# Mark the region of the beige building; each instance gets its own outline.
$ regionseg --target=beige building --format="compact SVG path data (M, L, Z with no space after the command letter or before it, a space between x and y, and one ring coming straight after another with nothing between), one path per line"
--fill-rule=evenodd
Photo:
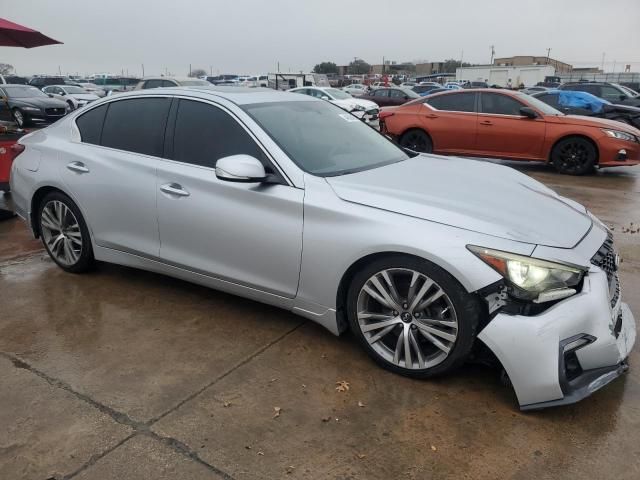
M514 66L537 65L550 65L554 67L557 74L569 73L573 70L573 66L555 59L544 56L515 56L511 57L495 58L494 65L499 66Z

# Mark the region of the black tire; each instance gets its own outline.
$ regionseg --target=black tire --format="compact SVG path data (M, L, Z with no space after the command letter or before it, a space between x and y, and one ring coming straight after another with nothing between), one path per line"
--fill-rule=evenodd
M414 378L427 378L451 372L464 363L468 357L475 342L479 321L483 311L477 298L467 292L458 281L443 269L429 261L403 255L391 255L374 261L355 274L347 292L347 315L350 327L358 341L373 360L386 369L395 373ZM366 282L376 274L388 269L408 269L422 274L435 282L444 292L453 306L455 315L457 319L457 336L446 358L436 365L426 368L405 368L387 360L375 350L367 340L361 328L358 316L358 298ZM392 336L391 343L395 341Z
M20 128L30 125L30 122L28 118L20 108L14 108L12 111L12 116L15 122L18 126Z
M68 196L61 192L56 191L48 194L44 197L38 206L38 211L37 221L41 239L46 250L50 257L59 267L68 272L73 273L83 273L89 271L94 267L95 261L92 248L91 238L85 221L78 207ZM50 202L59 202L65 205L73 214L78 223L82 241L82 245L77 260L71 264L65 264L61 262L51 250L50 246L47 242L43 230L43 211Z
M401 137L399 142L402 147L415 151L425 153L432 153L433 149L433 144L429 135L421 129L413 129L404 133Z
M560 140L553 148L551 154L551 161L556 169L561 173L572 175L583 175L593 171L598 158L598 151L592 142L582 137L572 136Z

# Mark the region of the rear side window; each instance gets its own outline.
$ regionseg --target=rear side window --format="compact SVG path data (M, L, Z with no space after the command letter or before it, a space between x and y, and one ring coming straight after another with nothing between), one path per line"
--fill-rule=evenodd
M447 111L470 112L475 112L475 93L458 93L454 94L441 95L435 97L431 97L424 103L427 103L437 110Z
M80 132L82 142L92 144L99 145L106 111L107 111L108 104L104 104L87 112L76 119L76 124Z
M389 92L390 91L381 89L379 90L374 91L373 96L378 97L387 97L389 96Z
M537 98L547 104L555 108L559 109L561 106L559 100L559 94L555 93L556 94L546 94L538 95L534 98Z
M162 86L162 80L149 80L144 83L143 88L143 89L147 89L158 88Z
M262 161L265 167L269 166L264 154L255 142L237 121L222 109L200 102L185 100L180 100L175 126L172 159L181 162L214 168L217 160L224 157L239 154L245 154L250 155Z
M111 102L105 118L101 142L103 146L132 152L155 156L162 156L164 139L164 132L171 100L170 98L138 98Z
M481 112L487 114L520 116L520 109L525 106L513 98L506 95L487 93L481 93Z

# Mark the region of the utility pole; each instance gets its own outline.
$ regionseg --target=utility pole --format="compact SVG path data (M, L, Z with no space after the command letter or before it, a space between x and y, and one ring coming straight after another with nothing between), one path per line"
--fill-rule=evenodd
M144 79L145 75L145 70L143 62L141 65L142 69L142 76Z
M490 63L492 66L493 62L495 53L495 49L494 45L491 45L491 58Z
M210 76L213 76L213 72L211 64L210 67Z
M546 64L548 65L550 61L550 54L551 48L547 48L547 55Z
M189 77L191 77L192 71L192 66L193 65L189 64Z
M602 59L601 68L603 71L604 73L604 68L606 52L603 52L602 55Z

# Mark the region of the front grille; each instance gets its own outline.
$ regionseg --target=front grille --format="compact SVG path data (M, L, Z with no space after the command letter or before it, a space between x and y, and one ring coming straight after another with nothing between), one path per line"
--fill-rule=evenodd
M59 115L61 116L65 114L66 110L65 108L47 108L46 107L45 112L47 115Z
M591 259L591 263L599 267L606 273L609 287L609 296L612 308L616 304L620 295L620 287L617 273L616 254L613 243L613 236L609 231L607 238L601 247Z

